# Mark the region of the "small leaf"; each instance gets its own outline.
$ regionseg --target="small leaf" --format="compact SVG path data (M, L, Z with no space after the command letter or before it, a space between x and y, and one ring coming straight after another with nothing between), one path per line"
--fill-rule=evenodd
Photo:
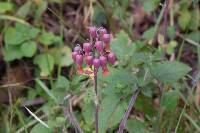
M174 110L176 107L178 102L179 96L179 95L178 91L174 90L167 92L164 93L164 95L163 99L161 103L162 108L164 108L166 110Z
M35 42L31 41L30 42L26 42L22 44L20 50L21 48L21 51L25 57L32 57L35 53L37 49L37 46Z
M164 44L164 36L162 34L158 34L158 42L160 45Z
M157 63L155 64L151 67L151 71L153 75L153 76L159 80L164 83L171 83L176 81L185 76L191 69L191 68L184 64L176 61L171 62L169 61L165 61L161 63Z
M31 8L32 1L28 1L23 5L21 6L17 12L17 15L20 17L25 18L28 14Z
M4 49L4 60L7 61L12 61L16 59L20 59L24 56L23 55L20 49L20 46L6 46Z
M41 71L41 76L48 76L52 71L54 67L54 59L50 54L46 53L38 55L34 58L34 64L37 64L39 67Z
M150 28L143 33L142 36L143 39L149 40L153 39L155 31L155 29L156 28L152 27Z
M60 38L61 37L56 36L51 32L42 32L42 34L39 38L39 41L44 45L50 45L57 42L61 41Z
M186 30L187 27L190 21L191 17L191 15L189 11L185 10L184 9L181 13L181 14L178 18L178 23L182 30Z
M68 80L66 80L68 79L63 76L58 76L58 78L56 82L56 88L62 88L69 89L69 84L70 84Z
M4 12L12 10L13 6L12 3L8 2L0 2L0 13L6 13Z
M172 55L174 52L175 47L177 46L177 42L173 40L171 41L170 42L167 46L166 52L168 53L166 54Z
M43 0L41 0L39 4L36 6L38 6L35 11L35 20L39 19L44 11L47 9L47 1Z

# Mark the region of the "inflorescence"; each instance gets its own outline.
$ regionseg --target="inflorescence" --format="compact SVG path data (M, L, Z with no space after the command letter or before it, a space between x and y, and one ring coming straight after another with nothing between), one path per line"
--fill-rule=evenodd
M87 66L87 67L97 71L101 66L103 73L104 76L108 75L109 71L108 72L107 64L108 62L113 65L115 64L116 58L115 54L110 50L110 34L108 34L106 29L102 27L101 26L98 30L96 27L90 27L89 29L90 41L83 43L82 47L78 44L77 44L72 53L72 58L77 65L77 70L78 74L90 74L87 70L83 70L83 66L84 62Z

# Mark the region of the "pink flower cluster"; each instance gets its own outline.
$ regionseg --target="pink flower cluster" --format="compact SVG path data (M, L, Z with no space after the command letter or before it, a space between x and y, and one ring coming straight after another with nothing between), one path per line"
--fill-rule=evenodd
M78 74L80 74L87 73L83 71L83 67L82 67L85 60L86 65L91 68L92 68L93 65L96 70L98 70L101 66L103 73L103 75L106 76L109 72L107 66L108 61L110 64L114 65L116 60L116 57L114 53L110 51L110 34L108 34L106 29L102 27L101 26L98 30L96 27L90 27L89 30L90 37L90 41L88 42L83 43L82 47L79 45L77 45L72 53L72 58L77 65L78 69Z

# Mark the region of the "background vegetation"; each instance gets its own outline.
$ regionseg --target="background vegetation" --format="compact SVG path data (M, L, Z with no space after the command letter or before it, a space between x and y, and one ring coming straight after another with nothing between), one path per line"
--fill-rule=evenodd
M126 132L133 133L148 133L152 132L163 133L195 133L200 132L200 34L199 30L200 26L199 0L166 0L168 4L164 4L164 0L1 0L0 3L0 118L0 132L5 133L23 132L40 133L57 133L64 132L72 133L77 132L79 125L86 133L90 133L94 132L94 123L93 82L88 76L76 74L76 69L71 58L71 53L72 49L77 43L81 44L88 39L87 26L102 26L108 29L112 35L111 48L116 54L118 60L114 68L109 66L110 75L104 78L99 72L98 79L98 87L100 102L100 118L99 125L100 133L111 133L116 132L132 95L136 89L140 91L126 125ZM38 119L44 121L45 123L39 122ZM33 117L33 113L38 117ZM49 128L44 126L47 124Z

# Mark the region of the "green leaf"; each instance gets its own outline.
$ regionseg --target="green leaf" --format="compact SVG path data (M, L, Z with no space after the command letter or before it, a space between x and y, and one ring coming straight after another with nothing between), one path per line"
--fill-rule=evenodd
M153 11L157 8L159 1L160 0L143 0L143 4L145 12L148 13L152 12Z
M177 46L177 42L173 40L171 41L170 42L167 46L166 50L167 54L172 55L174 52L175 47Z
M178 23L182 30L186 30L187 27L190 21L191 17L191 15L189 11L185 10L184 9L181 13L181 14L178 18Z
M56 36L51 32L42 32L42 34L39 38L39 41L44 45L50 45L54 43L59 42L61 41L60 37Z
M20 17L25 18L28 14L31 8L32 2L33 1L27 1L26 3L21 6L17 12L17 15Z
M58 76L56 83L56 88L59 88L57 89L62 88L69 89L70 85L69 81L67 80L68 79L63 76Z
M126 101L122 101L124 102L120 102L117 106L115 110L111 116L111 118L109 120L109 127L111 128L115 126L120 123L120 122L122 119L124 114L127 107L127 105Z
M153 39L155 31L155 29L156 28L152 27L150 28L143 33L142 36L143 39L149 40Z
M46 92L49 97L51 97L57 104L57 99L51 91L41 80L37 78L36 80L35 80L40 87Z
M102 104L100 105L99 118L99 133L105 133L107 128L108 128L108 123L111 116L115 110L120 99L119 97L113 94L111 94L107 96L102 100Z
M151 71L154 77L161 81L162 82L168 84L166 83L171 83L176 81L185 76L191 69L190 67L185 64L175 61L172 62L168 61L164 61L164 62L153 64L155 65L151 66Z
M90 101L90 103L86 104L85 103L82 109L82 114L86 123L90 125L92 125L94 121L94 115L93 115L95 110L94 107L95 109L94 105L94 103L93 105Z
M142 122L136 119L130 119L127 121L126 128L127 129L129 133L151 133L145 129L145 124Z
M0 13L6 13L4 12L12 10L13 6L12 3L8 2L0 2Z
M110 74L108 76L104 77L101 79L99 80L102 80L106 82L111 86L116 86L118 84L124 86L128 85L131 86L135 83L137 79L136 78L134 75L127 70L125 69L110 69Z
M40 123L36 124L31 130L30 133L53 133L53 131L51 131L51 129L45 127L41 124Z
M46 76L50 75L50 74L52 71L54 67L54 59L50 54L46 53L38 55L34 58L34 64L37 64L39 67L41 71L40 75L42 76Z
M62 66L69 66L73 64L73 61L71 57L71 52L72 52L70 48L67 46L62 46L64 47L56 48L52 49L50 52L53 57L54 57L55 63L56 64Z
M22 44L20 49L21 49L22 54L26 57L32 57L35 53L37 49L37 44L35 42L31 41L30 42L26 42Z
M12 61L16 59L20 59L24 56L23 55L20 49L20 46L6 46L4 49L4 60L7 61Z
M39 29L35 28L31 26L28 26L23 24L17 23L15 28L11 27L9 27L6 29L4 37L6 45L19 45L23 42L27 40L29 40L35 38L39 32Z
M161 107L166 110L174 110L176 107L178 102L179 96L179 95L178 91L174 90L167 92L164 93L164 95L163 99L161 103Z
M117 57L117 58L121 60L130 55L135 51L136 47L133 46L136 44L130 43L131 41L127 34L123 31L121 31L121 32L117 34L116 38L111 41L111 48L115 53Z
M47 9L47 1L44 0L40 1L40 3L36 6L38 6L35 11L35 20L39 19L44 11Z

